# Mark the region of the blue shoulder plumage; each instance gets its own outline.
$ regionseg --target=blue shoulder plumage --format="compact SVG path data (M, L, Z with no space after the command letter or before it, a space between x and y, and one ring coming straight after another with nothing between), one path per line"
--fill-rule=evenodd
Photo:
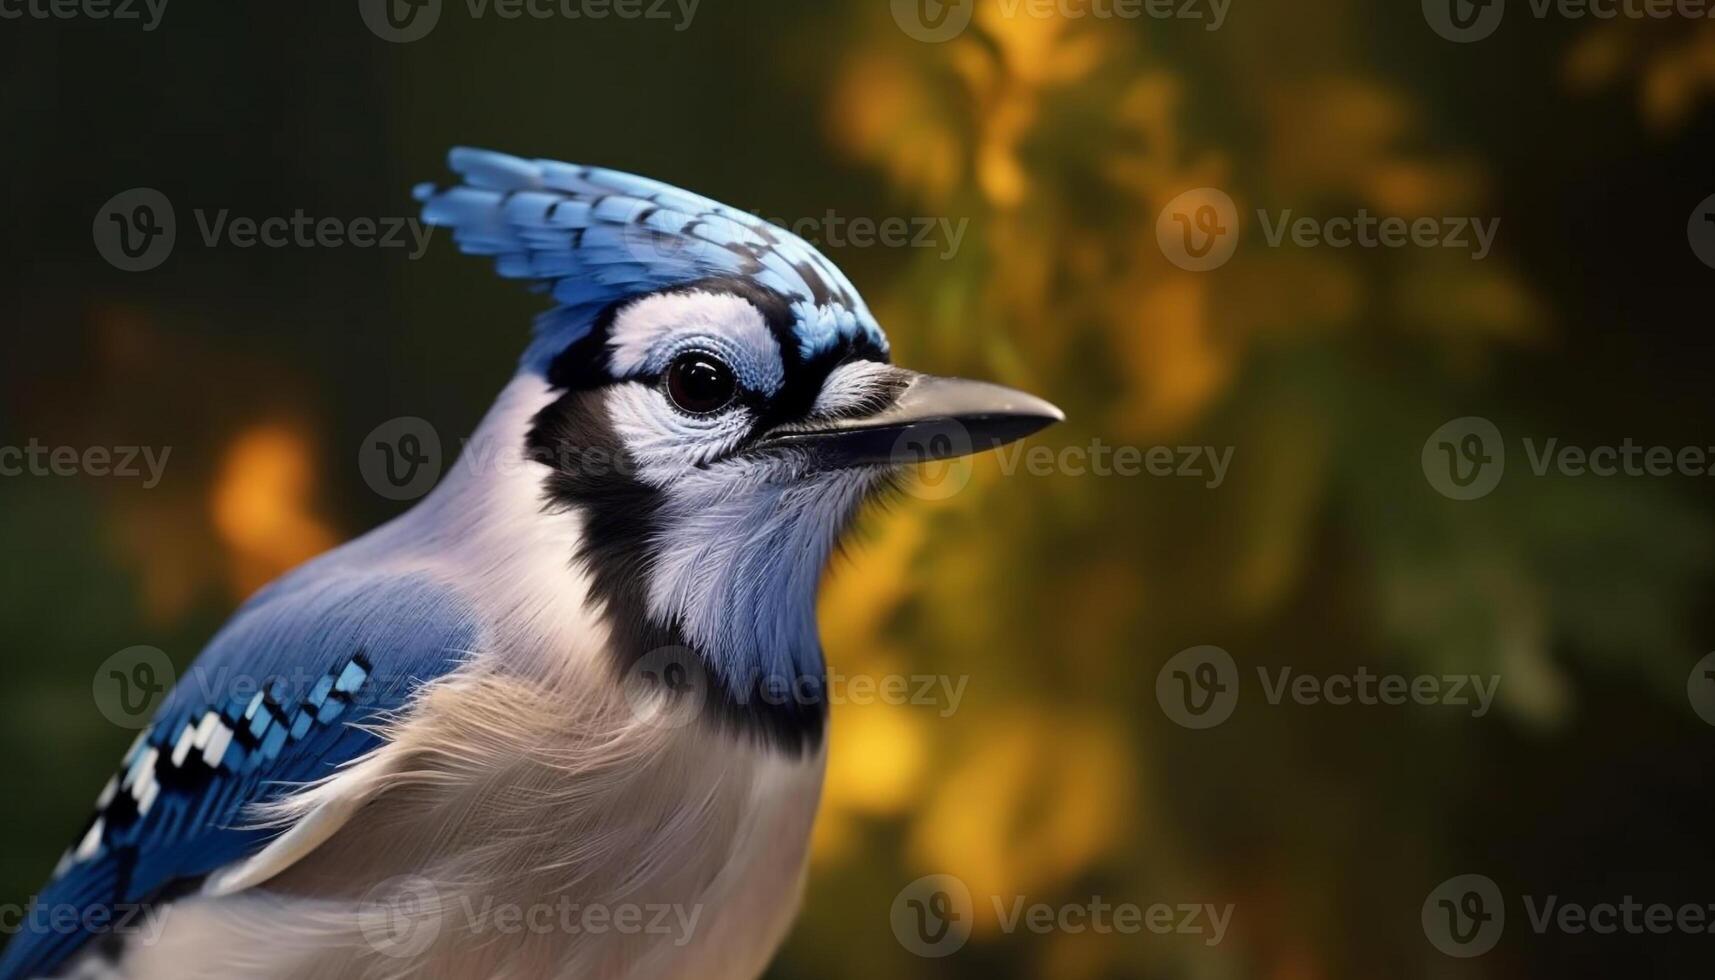
M175 687L98 798L97 810L36 901L44 909L77 909L79 923L111 922L128 908L192 887L207 874L256 852L281 830L253 827L248 808L277 799L304 782L327 776L381 742L368 726L403 706L420 685L455 668L475 644L476 626L456 596L421 578L386 578L349 572L326 560L308 565L256 596L224 628ZM91 928L53 928L52 920L33 916L0 957L0 980L37 975L62 963L96 933Z
M559 304L538 319L536 340L523 357L527 365L540 367L586 331L599 309L628 296L711 277L741 277L779 293L794 309L805 345L833 347L840 338L861 335L880 350L887 350L887 340L852 284L836 266L800 237L756 217L664 183L611 170L543 160L526 160L485 150L455 148L448 165L465 179L463 185L442 189L426 183L415 189L427 224L452 228L455 240L466 253L493 256L501 276L538 282Z

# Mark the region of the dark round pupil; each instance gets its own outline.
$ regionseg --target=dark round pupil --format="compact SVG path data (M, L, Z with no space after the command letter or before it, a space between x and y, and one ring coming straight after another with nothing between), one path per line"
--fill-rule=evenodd
M674 403L685 411L700 413L712 412L726 405L733 395L736 387L732 373L726 365L708 355L702 354L683 355L673 363L668 373L668 392Z

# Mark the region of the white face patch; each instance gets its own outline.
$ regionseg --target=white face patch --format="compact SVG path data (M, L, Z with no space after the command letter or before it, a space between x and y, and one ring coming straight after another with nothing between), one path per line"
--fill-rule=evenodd
M603 395L605 408L616 435L636 466L636 478L659 489L677 482L701 466L737 448L756 422L753 412L739 404L706 416L691 416L674 408L658 385L641 382L627 382L613 386Z
M777 392L783 383L784 371L780 349L761 312L747 300L729 293L694 291L651 295L624 307L615 317L609 337L610 371L617 377L660 374L677 354L690 350L705 350L719 356L729 365L744 388L769 397Z
M909 382L910 374L875 360L885 350L840 332L839 318L794 322L790 337L767 319L771 300L702 289L645 296L617 309L605 327L606 371L562 396L557 424L531 430L531 451L561 475L547 486L550 499L583 509L591 526L612 527L616 534L578 552L612 615L640 615L641 624L619 623L618 641L632 645L672 631L694 647L732 692L755 697L762 681L821 676L821 650L815 623L815 590L834 544L863 501L892 478L890 467L832 467L811 447L761 442L763 424L783 433L880 411ZM703 398L673 366L691 352L726 365L701 379L713 393ZM804 359L806 337L818 356ZM620 562L618 575L603 562ZM682 372L700 367L686 359Z
M836 417L862 408L890 391L902 372L884 363L864 360L847 363L832 371L824 381L809 414L812 419Z

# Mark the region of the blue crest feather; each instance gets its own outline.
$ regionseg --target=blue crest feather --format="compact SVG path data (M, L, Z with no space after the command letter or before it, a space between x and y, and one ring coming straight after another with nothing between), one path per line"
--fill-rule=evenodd
M557 305L537 319L536 340L524 354L525 365L539 370L587 330L602 308L628 297L712 277L743 277L784 297L797 316L806 357L841 338L861 335L881 350L887 350L886 338L851 283L836 266L802 238L754 216L655 180L615 171L543 160L526 160L486 150L456 147L449 155L449 166L464 179L461 185L443 189L427 183L415 188L425 223L449 228L462 252L492 257L502 277L531 281L551 294Z

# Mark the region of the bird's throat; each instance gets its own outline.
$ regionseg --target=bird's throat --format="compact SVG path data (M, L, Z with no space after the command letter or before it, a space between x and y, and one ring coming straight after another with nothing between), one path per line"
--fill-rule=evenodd
M861 473L829 473L807 482L773 484L703 500L681 498L638 479L624 465L592 469L563 463L595 455L581 451L599 446L607 459L620 459L625 452L591 392L567 392L537 415L529 435L530 451L550 466L544 487L548 507L578 512L584 534L573 560L589 574L592 594L611 628L613 662L621 683L658 673L660 662L687 654L695 658L693 674L706 681L704 719L717 727L791 753L814 752L824 736L828 706L824 663L815 617L817 585L838 537L875 480Z

